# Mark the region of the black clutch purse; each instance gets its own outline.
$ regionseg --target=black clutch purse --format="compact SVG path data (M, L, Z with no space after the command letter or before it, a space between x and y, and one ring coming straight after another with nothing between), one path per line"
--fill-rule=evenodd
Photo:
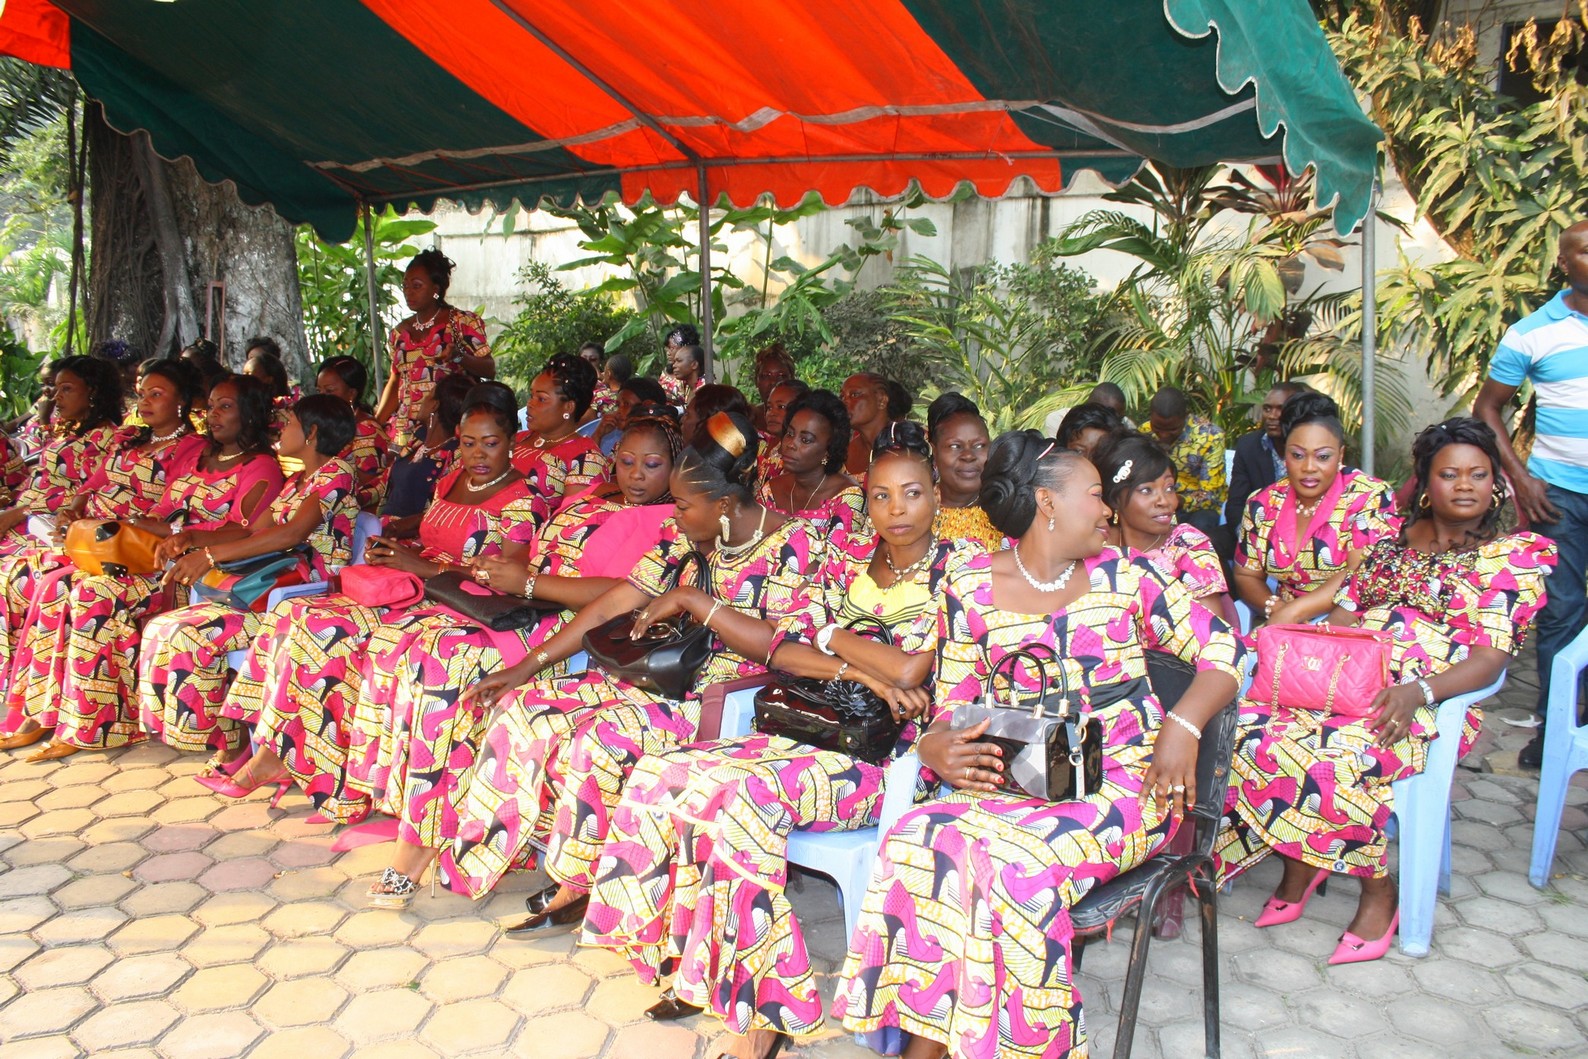
M709 629L683 614L652 625L640 639L631 638L636 615L630 614L611 619L585 634L583 645L592 663L607 673L671 700L682 700L693 690L699 671L711 656L714 636ZM667 589L678 586L686 566L695 565L695 585L703 591L710 592L705 557L696 550L685 554L672 573Z
M536 624L547 614L563 609L555 606L543 606L523 597L492 590L455 571L450 571L431 578L425 582L425 598L431 602L447 607L480 626L498 632L516 631Z
M861 683L849 679L829 680L799 677L779 673L772 682L757 691L754 701L754 728L761 733L785 737L820 750L837 751L873 764L880 764L892 754L903 726L883 700ZM866 626L880 631L882 642L893 644L889 628L874 619L860 618L848 624L849 629Z
M1134 680L1092 690L1087 707L1070 697L1063 666L1051 648L1039 643L1007 653L990 672L981 695L974 703L956 708L952 722L954 729L964 729L988 720L988 727L981 740L1001 747L1007 787L1046 801L1065 801L1085 798L1102 784L1102 733L1099 725L1090 723L1090 709L1128 696L1132 688L1145 692L1144 680ZM1022 662L1039 677L1036 690L1024 699L1015 684L1016 668ZM1059 675L1057 688L1049 686L1048 663L1051 659ZM1006 692L1001 696L997 686L1000 675L1006 673Z

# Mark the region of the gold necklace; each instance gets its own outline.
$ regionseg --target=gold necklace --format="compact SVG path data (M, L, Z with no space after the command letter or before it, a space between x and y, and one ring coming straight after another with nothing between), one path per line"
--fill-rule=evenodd
M883 554L885 564L894 575L895 579L891 588L904 583L925 567L936 551L937 541L935 535L930 538L926 551L922 556L901 571L895 566L891 552L891 545Z

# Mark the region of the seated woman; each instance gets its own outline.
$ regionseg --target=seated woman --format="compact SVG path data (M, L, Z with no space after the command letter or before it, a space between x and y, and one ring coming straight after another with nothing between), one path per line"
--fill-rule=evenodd
M367 370L354 357L342 355L329 358L319 365L316 376L316 392L341 398L355 410L357 425L355 436L345 456L357 473L359 486L357 498L361 508L368 511L379 510L387 488L386 469L389 442L386 428L374 418L365 400L364 393L367 383Z
M673 985L649 1014L667 1020L708 1009L747 1041L752 1058L778 1050L773 1037L809 1036L821 1027L822 1009L800 925L785 895L787 837L792 830L837 831L875 826L886 762L871 763L836 750L820 750L780 736L754 735L693 745L640 761L628 781L599 864L580 943L610 948L629 958L642 978L652 982L676 966ZM937 637L937 595L962 545L934 535L936 511L931 453L921 426L906 421L883 428L865 484L872 535L834 534L820 579L825 611L820 627L797 630L817 648L787 638L774 653L775 668L803 676L857 680L868 687L907 721L889 757L910 750L930 699L921 687L929 675ZM844 626L857 618L875 618L890 629L892 648ZM763 926L727 939L711 926L731 917L756 919Z
M1163 848L1196 798L1197 743L1204 725L1235 696L1244 651L1233 633L1151 563L1105 551L1108 512L1093 465L1033 430L1006 434L993 444L981 496L995 527L1017 542L1011 549L972 558L950 573L942 598L934 701L937 719L917 743L923 766L958 790L909 811L886 836L840 979L833 1012L854 1032L894 1026L910 1036L902 1055L916 1059L953 1054L981 1058L1085 1055L1083 1023L1073 975L1069 909L1094 886L1136 866ZM1039 642L1056 652L1069 689L1090 689L1090 724L1101 735L1102 785L1082 799L1050 803L1007 789L999 745L981 740L987 723L955 730L954 710L980 697L988 677L1007 653ZM1145 681L1147 649L1169 652L1196 666L1196 676L1172 712L1165 712Z
M630 770L642 756L667 751L694 738L700 715L700 692L711 684L762 672L777 642L779 624L814 619L820 605L809 582L824 559L823 541L808 523L776 514L752 499L757 437L749 416L722 412L706 423L704 443L686 449L670 481L678 538L667 539L639 562L627 580L580 610L577 617L526 661L483 680L470 692L500 706L486 729L474 767L460 779L457 795L458 837L439 859L453 886L478 896L488 892L509 868L533 858L532 846L547 851L545 866L555 885L530 900L531 918L515 931L579 923L612 812ZM685 613L714 632L714 651L695 677L693 692L674 701L594 668L576 681L532 680L538 672L580 650L585 633L609 620L638 610L635 632ZM669 589L668 582L691 549L707 556L708 578L705 592L688 583Z
M367 791L349 785L349 758L364 698L363 660L374 634L384 626L401 626L426 612L422 601L400 604L358 600L340 592L289 600L269 614L250 646L246 660L228 695L222 714L254 727L255 761L238 785L249 790L261 782L296 782L316 807L310 823L351 823L364 819L371 809ZM377 536L366 547L365 563L411 574L421 582L452 570L467 574L478 559L501 553L520 557L536 532L535 504L526 481L511 464L515 407L499 398L496 383L473 387L459 429L457 467L438 485L437 496L420 525L419 548ZM360 752L372 759L377 749L365 746Z
M62 359L55 376L52 427L43 445L30 483L5 510L0 510L0 556L8 556L41 542L27 533L26 520L33 515L53 516L74 496L84 482L99 470L110 453L114 434L123 418L121 379L116 366L98 358L79 356Z
M669 413L645 418L643 406L632 415L615 453L613 481L599 483L570 503L544 527L524 558L485 557L475 563L474 579L491 589L533 599L545 608L538 623L516 632L492 633L446 607L434 607L424 617L378 629L362 662L366 706L355 718L366 745L376 748L375 762L349 768L349 785L372 794L379 810L399 817L398 845L390 866L370 893L373 907L404 908L434 853L457 836L450 798L458 779L474 762L488 707L477 698L461 698L457 691L522 660L562 628L583 607L623 581L635 564L671 533L669 481L682 447L670 406L649 406ZM549 668L545 676L565 675L560 666Z
M456 429L462 417L465 399L475 384L469 376L451 373L442 377L419 404L422 427L415 442L395 456L387 473L387 490L380 513L384 522L382 535L391 539L410 539L416 534L424 511L434 499L436 483L450 470L457 450Z
M1056 437L1060 446L1090 459L1099 448L1127 433L1122 416L1106 405L1089 401L1076 406L1068 411L1059 427Z
M822 531L866 532L864 494L857 482L843 471L851 436L848 414L842 402L828 390L811 390L789 404L781 444L782 474L762 483L757 500L778 513L810 521Z
M1179 505L1174 464L1161 447L1148 436L1134 434L1122 436L1097 451L1092 458L1104 487L1104 500L1111 511L1108 543L1132 558L1143 555L1157 564L1163 573L1180 581L1187 591L1215 614L1228 618L1231 614L1223 568L1209 538L1192 525L1175 521Z
M603 415L600 423L592 437L597 443L604 457L610 459L627 424L628 417L636 407L643 404L669 406L665 392L654 379L638 376L631 376L617 386L612 410Z
M109 749L139 741L144 737L117 673L102 673L91 663L80 673L86 646L120 651L130 665L140 619L159 602L158 576L105 577L104 589L126 588L125 606L96 606L97 599L74 596L74 581L84 577L59 546L72 522L81 519L134 521L153 515L171 483L192 470L205 443L191 432L188 420L197 379L189 367L178 360L146 361L139 371L137 412L144 426L119 429L107 460L55 514L57 545L27 548L0 564L7 577L10 616L24 614L7 624L10 659L5 674L6 729L15 735L9 745L23 745L51 734L51 745L31 756L30 760L52 760L85 749ZM92 672L102 679L78 680Z
M788 406L809 391L811 386L796 378L791 378L774 386L768 395L764 409L764 420L761 425L761 445L758 469L758 481L765 482L782 473L784 469L781 454L781 443L786 431Z
M742 393L735 387L723 384L708 384L697 387L683 409L680 428L686 447L694 447L698 443L705 444L709 436L705 431L706 424L718 414L723 412L748 417L752 415L751 407Z
M160 558L174 560L165 576L168 583L189 586L223 564L304 548L295 572L301 580L326 580L331 570L349 561L356 515L356 478L350 464L340 457L356 430L353 409L339 398L319 395L304 398L290 411L276 448L281 455L299 460L303 467L264 511L238 506L224 525L175 533L160 549ZM268 615L222 602L202 602L163 614L145 625L138 663L139 718L147 731L176 749L195 750L213 745L217 752L201 781L226 784L248 759L247 730L220 710L229 680L227 653L246 647ZM227 383L212 390L211 419L225 409ZM249 394L264 402L264 394L251 388Z
M1553 543L1532 533L1500 534L1496 529L1507 500L1496 437L1482 421L1462 417L1425 429L1412 446L1419 487L1403 531L1369 546L1361 563L1336 595L1329 623L1388 631L1393 635L1390 686L1378 694L1367 717L1291 712L1246 698L1232 774L1231 805L1217 848L1223 878L1232 878L1276 852L1284 862L1283 878L1255 924L1264 928L1299 918L1311 893L1333 872L1357 876L1363 885L1357 911L1330 960L1333 965L1379 959L1388 949L1398 921L1396 890L1387 873L1386 825L1394 809L1392 783L1422 771L1432 739L1456 739L1463 756L1477 737L1483 713L1474 705L1459 732L1436 729L1437 703L1491 684L1519 652L1545 597L1545 576L1557 560Z
M1281 420L1286 477L1254 494L1248 501L1235 552L1235 594L1252 608L1254 616L1275 624L1308 622L1329 612L1335 594L1354 562L1369 546L1398 532L1399 523L1389 485L1358 470L1344 467L1344 431L1335 402L1322 393L1299 393L1286 402ZM1276 580L1277 589L1269 589L1269 578Z
M997 533L978 502L991 439L986 424L977 406L962 394L950 392L940 396L928 406L927 428L932 447L941 501L935 531L940 536L972 541L983 549L997 549L1003 546L1002 535Z
M557 354L549 359L544 370L533 379L528 404L528 429L516 436L511 459L516 470L528 479L530 493L547 506L538 518L542 523L560 506L564 499L581 493L606 472L606 462L594 440L577 433L579 422L593 395L596 376L591 364L575 355Z

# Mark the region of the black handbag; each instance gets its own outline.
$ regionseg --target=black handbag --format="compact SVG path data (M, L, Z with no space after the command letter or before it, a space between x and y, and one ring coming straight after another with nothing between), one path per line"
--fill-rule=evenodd
M820 750L838 751L874 765L891 757L904 723L893 716L890 706L862 683L848 679L826 680L777 673L774 680L757 691L754 701L754 729L764 734L784 737ZM883 643L894 645L889 628L874 618L860 617L847 624L851 630L863 625L880 631Z
M638 640L632 634L638 612L611 619L585 634L583 645L592 663L607 673L671 700L682 700L693 690L699 672L712 654L714 636L710 629L684 614L651 625ZM706 559L699 551L689 551L672 571L666 590L677 587L687 566L696 566L695 586L710 594Z
M470 578L456 571L448 571L425 581L425 597L428 601L447 607L472 622L496 632L510 632L533 626L548 614L560 611L560 606L539 604L524 597L501 592L479 585Z
M1085 704L1071 697L1063 667L1054 651L1045 644L1035 643L1004 655L988 676L982 694L974 703L956 708L951 726L961 730L988 720L988 728L979 740L995 744L1002 750L1005 786L1046 802L1083 799L1100 788L1102 775L1102 727L1091 722L1090 710L1146 689L1145 681L1138 679L1094 689ZM1016 671L1021 661L1038 675L1037 689L1023 701L1015 683ZM1049 687L1048 660L1059 673L1058 687ZM1006 672L1007 700L1001 698L997 685L1000 675Z

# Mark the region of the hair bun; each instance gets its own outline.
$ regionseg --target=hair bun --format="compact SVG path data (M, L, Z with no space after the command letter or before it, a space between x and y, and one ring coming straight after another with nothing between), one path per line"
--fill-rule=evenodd
M1004 433L993 443L982 478L981 505L996 529L1008 537L1019 538L1029 529L1037 510L1034 491L1042 455L1055 444L1036 430L1021 430Z

